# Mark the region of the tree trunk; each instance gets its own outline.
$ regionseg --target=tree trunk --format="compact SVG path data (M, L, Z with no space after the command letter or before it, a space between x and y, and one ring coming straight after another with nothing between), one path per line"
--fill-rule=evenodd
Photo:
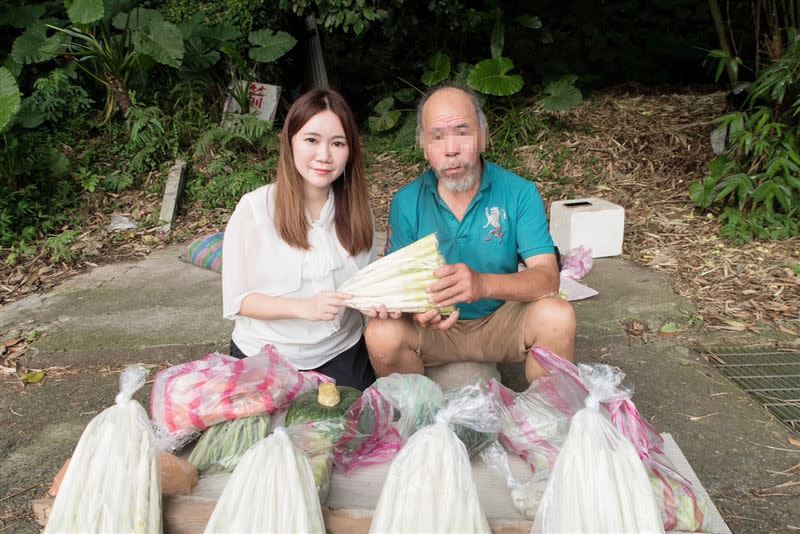
M131 106L131 102L126 85L123 81L116 77L110 74L106 76L109 89L113 92L117 104L122 112L126 113Z

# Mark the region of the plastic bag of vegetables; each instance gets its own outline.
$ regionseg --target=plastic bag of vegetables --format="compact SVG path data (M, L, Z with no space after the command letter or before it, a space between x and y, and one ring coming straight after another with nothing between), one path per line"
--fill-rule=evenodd
M228 481L205 528L207 534L216 533L225 534L234 532L238 534L259 533L324 533L325 529L320 502L318 498L312 470L304 454L293 443L285 429L279 427L273 434L257 443L244 455Z
M497 471L505 480L507 486L510 491L513 505L526 519L533 520L540 504L549 472L537 472L528 481L519 481L513 475L509 465L506 450L497 442L496 441L480 452L480 456L489 467Z
M518 455L527 462L534 472L549 472L566 437L571 417L583 404L586 394L582 389L577 390L568 377L561 373L554 373L534 380L526 391L517 394L493 379L489 383L489 390L497 399L501 425L499 436L501 442L506 449Z
M313 390L297 397L286 414L285 423L295 443L306 455L311 466L320 502L324 503L328 494L333 463L333 447L341 438L345 429L345 415L354 403L360 398L361 392L354 388L337 386L332 383L323 383L317 390Z
M120 391L115 400L115 404L97 415L86 427L77 445L60 486L45 531L49 533L97 533L120 532L158 533L162 531L160 470L156 440L146 412L139 402L132 400L133 394L142 387L149 371L144 366L130 366L120 375Z
M500 422L495 399L489 392L484 382L478 381L455 390L448 391L445 395L446 406L439 414L444 414L451 428L467 448L468 455L472 458L488 446L497 440Z
M241 418L212 425L203 432L188 457L188 461L204 474L220 471L233 471L243 455L251 447L269 434L270 424L270 415L263 415Z
M425 312L435 307L427 290L430 285L437 281L433 271L446 264L438 248L438 240L435 234L431 234L366 266L341 286L338 290L353 296L345 304L349 307L364 311L384 304L388 310L416 313ZM453 306L439 308L442 315L448 315L454 311Z
M408 437L421 427L433 424L435 415L445 404L444 395L439 385L423 375L415 374L395 374L380 378L362 394L361 398L356 401L346 415L345 430L342 437L335 447L336 464L349 473L358 468L390 461Z
M613 425L633 444L647 471L660 511L665 530L696 531L708 530L709 510L708 503L696 493L690 481L678 473L664 453L664 441L656 429L640 415L632 400L633 388L619 389L620 394L601 404L601 410L608 415ZM530 353L551 377L550 386L542 389L547 398L559 411L571 417L582 406L588 393L588 387L582 380L576 366L545 349L537 347Z
M377 387L373 384L362 393L361 397L356 400L345 415L344 432L334 447L334 458L336 465L348 474L358 468L390 461L402 446L404 440L393 423L399 415L389 400L380 393Z
M288 407L296 396L308 390L317 388L322 380L328 378L318 373L301 373L277 353L273 346L267 345L261 353L241 360L217 353L210 354L200 359L171 367L162 371L156 376L151 395L151 413L162 448L169 450L177 450L190 441L209 426L226 421L263 414L270 414Z
M490 533L488 523L482 511L473 479L471 466L467 448L451 428L454 422L469 423L473 429L487 431L480 426L480 419L472 420L483 405L484 414L491 420L490 396L464 395L447 406L437 414L435 423L414 433L392 462L374 513L370 533L408 532L467 533Z
M576 533L613 532L623 534L664 533L663 526L646 470L631 442L616 429L604 413L600 411L600 402L607 402L616 396L623 397L629 394L618 387L624 375L618 369L607 366L590 366L580 365L580 377L590 390L583 409L579 410L572 418L567 436L554 465L534 521L532 533Z
M396 413L395 420L393 424L404 439L408 438L418 429L433 423L437 412L445 405L445 397L440 386L432 380L424 375L418 374L403 374L395 373L385 377L378 378L373 386L384 397L390 401Z

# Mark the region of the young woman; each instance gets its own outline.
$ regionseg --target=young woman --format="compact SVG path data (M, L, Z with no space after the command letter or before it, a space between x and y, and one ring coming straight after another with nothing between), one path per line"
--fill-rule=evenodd
M314 90L300 97L291 107L283 127L276 181L243 196L229 220L223 244L223 316L235 321L231 344L231 355L241 358L259 353L265 344L273 344L281 355L301 370L316 370L334 378L338 384L364 389L375 380L362 334L364 320L359 312L342 306L348 296L335 289L374 258L374 227L368 199L357 126L351 109L339 94L332 91Z

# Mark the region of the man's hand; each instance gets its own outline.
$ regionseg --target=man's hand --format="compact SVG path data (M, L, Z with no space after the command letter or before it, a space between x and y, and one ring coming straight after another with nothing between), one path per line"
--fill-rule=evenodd
M474 271L464 263L446 265L436 269L433 273L439 280L431 285L428 291L433 294L432 299L434 304L438 307L444 307L462 303L472 303L484 298L481 274Z
M413 319L422 327L445 331L452 327L458 319L459 311L455 310L448 318L444 319L437 309L433 309L423 313L414 314Z
M386 319L390 318L393 319L397 319L402 316L402 312L398 311L390 311L386 309L385 305L381 304L378 308L372 306L367 310L362 312L365 316L372 318Z
M334 319L344 305L344 302L351 298L350 294L333 291L323 291L305 301L304 309L302 318L313 321L329 321Z

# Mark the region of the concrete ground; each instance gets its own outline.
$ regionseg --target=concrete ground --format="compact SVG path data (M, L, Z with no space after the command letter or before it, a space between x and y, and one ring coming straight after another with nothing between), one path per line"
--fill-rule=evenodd
M0 311L0 334L3 339L36 331L41 333L28 350L23 363L30 368L49 369L42 383L25 387L7 376L0 383L0 532L37 532L28 502L43 495L57 470L70 454L87 422L114 401L119 370L133 361L163 366L202 356L215 348L225 352L233 324L221 318L221 276L176 260L184 247L174 246L155 252L142 261L105 265L71 279L50 292L4 306ZM668 277L618 258L597 260L585 283L601 292L598 296L578 303L578 361L601 361L622 367L637 390L634 399L641 412L661 431L672 434L734 532L792 532L800 530L797 481L800 477L800 449L790 443L791 432L707 364L695 348L727 341L690 325L694 307L672 291ZM522 365L505 365L500 368L505 383L519 390L525 386ZM627 336L624 325L635 322L650 328L649 336ZM682 331L670 337L657 334L665 322L677 322ZM737 343L772 344L778 339L762 338L736 339ZM136 396L147 406L150 386Z

